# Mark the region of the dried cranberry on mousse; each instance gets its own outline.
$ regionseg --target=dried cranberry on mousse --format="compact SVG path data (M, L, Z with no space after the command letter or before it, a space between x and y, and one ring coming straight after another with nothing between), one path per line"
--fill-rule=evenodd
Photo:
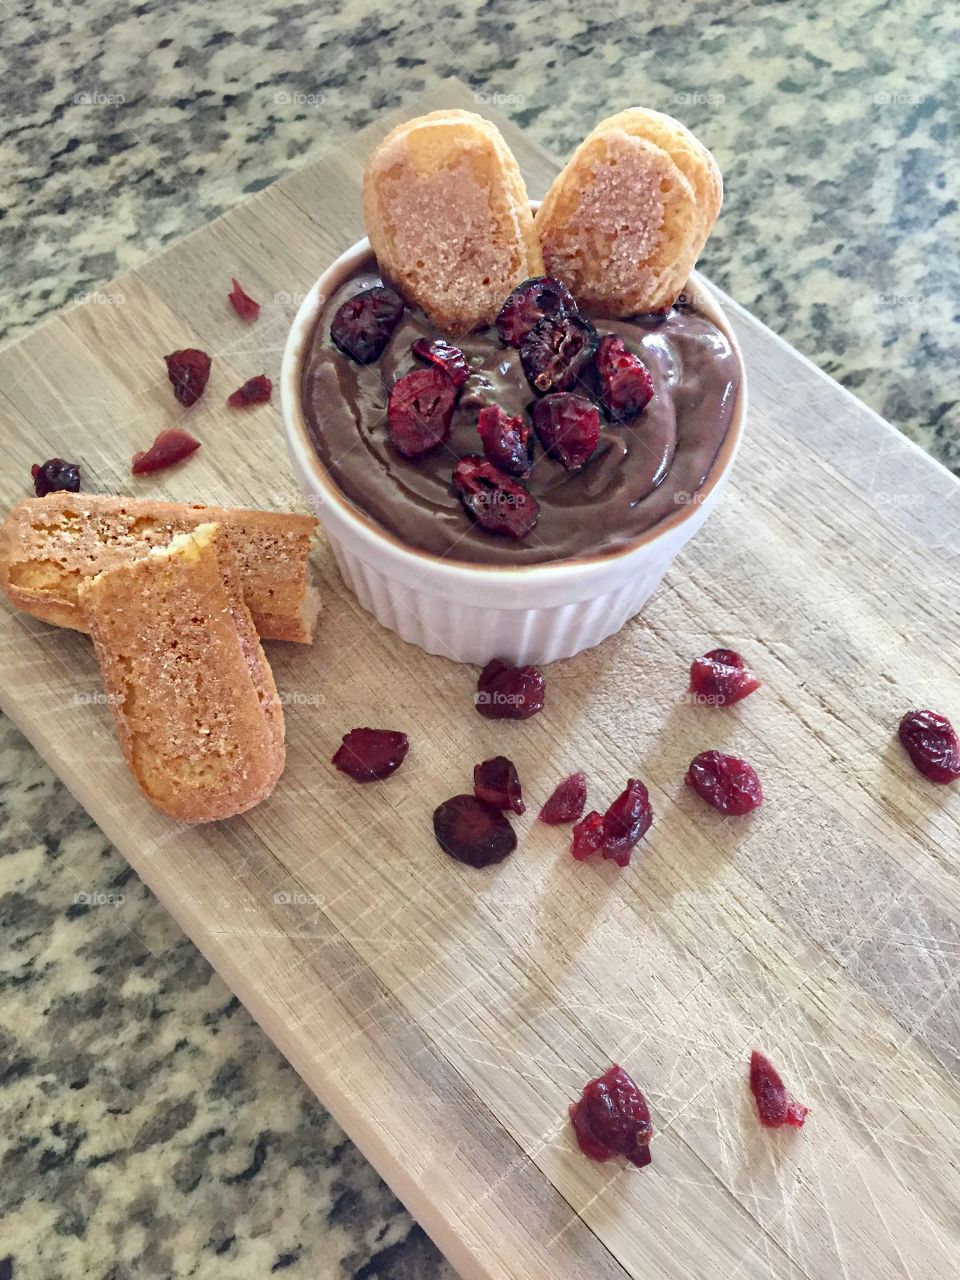
M390 438L395 447L404 457L412 459L433 449L448 439L458 390L450 377L437 367L413 370L396 381L388 394L387 421Z
M612 422L620 423L632 420L644 410L654 394L653 380L646 367L638 356L628 351L623 340L615 335L606 335L599 343L595 358L601 386L600 400L606 417Z
M551 277L536 277L524 281L511 292L496 318L496 328L501 339L506 345L518 348L531 329L543 319L555 318L577 310L576 302L566 286L560 281Z
M524 338L520 347L521 363L530 385L541 394L568 390L578 383L590 365L599 341L598 333L591 322L576 313L566 313L556 318L540 320Z
M599 442L601 432L600 415L595 405L583 396L573 393L557 393L546 396L534 404L532 413L535 431L546 452L569 470L579 470L589 461Z
M381 356L405 309L405 305L399 294L391 288L381 285L362 290L341 304L332 320L330 334L332 341L341 351L359 364L370 364Z
M457 388L462 387L470 375L470 367L462 351L457 347L442 339L432 340L424 338L416 341L412 344L411 350L414 355L446 373Z
M529 476L532 467L533 441L531 427L522 416L508 416L498 404L483 407L478 414L478 430L487 460L501 471L521 479Z
M482 528L496 535L517 539L525 537L536 524L540 511L538 502L527 489L484 458L477 455L467 455L458 461L453 474L454 489L466 511Z

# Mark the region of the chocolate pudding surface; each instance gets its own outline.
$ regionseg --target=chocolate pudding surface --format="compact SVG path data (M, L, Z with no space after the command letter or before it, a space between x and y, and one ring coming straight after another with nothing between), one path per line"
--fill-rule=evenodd
M461 392L447 443L413 460L402 457L390 442L386 419L387 396L395 380L423 364L410 350L416 339L441 337L422 313L407 308L378 361L359 365L332 345L329 326L338 307L357 291L382 283L372 254L325 304L305 348L300 389L305 422L321 463L338 488L363 513L410 548L454 560L503 566L536 564L615 553L681 507L696 500L733 420L740 379L739 362L726 337L711 321L688 306L674 308L664 316L644 316L629 320L592 319L600 334L615 333L642 359L653 379L655 395L642 413L626 425L603 422L598 450L580 472L568 471L535 443L533 470L526 484L542 507L536 527L522 540L495 535L474 524L452 488L452 471L460 456L484 453L476 425L480 408L496 402L509 415L527 414L535 395L523 371L517 349L503 346L494 327L455 340L474 370ZM589 395L596 390L588 378L572 390Z

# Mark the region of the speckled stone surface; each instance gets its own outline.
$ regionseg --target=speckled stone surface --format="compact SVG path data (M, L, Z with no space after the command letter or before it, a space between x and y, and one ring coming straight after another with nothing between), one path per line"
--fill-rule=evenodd
M620 18L606 1L401 6L389 11L353 0L294 5L147 1L135 6L15 1L5 17L0 242L2 321L8 336L154 255L158 248L318 156L346 135L448 75L458 75L561 157L604 115L638 101L679 115L714 149L727 177L726 207L701 265L719 285L946 464L960 471L959 168L947 160L960 115L956 83L960 11L949 3L794 0L792 4L685 0ZM4 724L0 745L0 1019L0 1259L10 1254L16 1278L117 1280L281 1275L364 1280L450 1280L450 1269L177 928L14 729Z

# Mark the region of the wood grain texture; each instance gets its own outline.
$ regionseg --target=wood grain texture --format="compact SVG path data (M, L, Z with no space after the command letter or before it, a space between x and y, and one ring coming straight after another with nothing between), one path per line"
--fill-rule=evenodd
M598 649L550 669L547 710L529 723L499 725L479 719L470 704L475 672L415 651L375 625L342 586L328 552L316 555L326 610L315 647L268 646L288 720L288 768L273 798L246 816L201 830L174 825L148 809L121 765L88 640L3 611L0 674L2 704L197 944L468 1280L747 1280L948 1280L960 1251L959 789L925 784L895 743L896 721L908 706L931 705L960 719L957 630L960 487L951 476L731 303L748 368L752 404L747 440L721 507L676 563L642 617ZM360 235L359 182L364 157L398 113L319 164L271 188L102 292L123 302L77 306L0 353L0 402L6 450L0 493L8 506L24 494L31 463L57 453L80 460L92 489L302 510L287 467L276 408L237 415L222 402L247 375L276 372L286 330L302 294L333 256ZM502 751L516 761L529 800L515 857L483 875L447 861L433 843L429 815L440 800L468 788L474 761ZM631 869L573 864L566 833L532 820L558 778L582 766L600 808L636 773L649 785L657 817ZM586 1162L572 1144L565 1108L588 1077L621 1060L643 1086L655 1115L654 1165L643 1173ZM763 777L767 803L751 820L722 820L681 782L691 756L713 746L748 756ZM354 787L328 764L343 731L367 722L408 730L414 746L402 772L384 785ZM720 642L742 649L765 681L762 691L729 712L690 705L684 694L690 657ZM745 1081L750 1048L767 1050L812 1113L803 1133L763 1132L755 1121ZM216 357L208 396L186 416L177 412L159 356L179 345L203 345ZM182 417L205 443L186 467L133 483L129 456ZM535 197L541 195L557 166L504 124ZM245 329L224 302L231 274L265 305L258 325ZM475 107L469 92L455 83L402 114L448 105Z

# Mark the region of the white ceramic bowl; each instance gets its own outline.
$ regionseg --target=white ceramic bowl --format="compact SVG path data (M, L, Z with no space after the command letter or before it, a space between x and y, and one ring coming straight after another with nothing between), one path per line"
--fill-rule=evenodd
M741 440L746 416L747 393L742 358L730 325L714 293L696 272L688 286L698 309L725 333L741 364L738 400L729 430L704 486L675 512L616 553L527 566L485 565L442 559L406 546L371 520L342 493L324 469L310 441L300 402L301 363L324 300L332 295L370 251L366 237L334 261L309 292L296 315L285 346L281 372L281 404L288 450L295 474L324 528L344 579L364 607L385 627L428 652L462 662L483 663L496 656L517 663L544 663L571 656L608 638L642 609L678 552L703 524L728 477Z

